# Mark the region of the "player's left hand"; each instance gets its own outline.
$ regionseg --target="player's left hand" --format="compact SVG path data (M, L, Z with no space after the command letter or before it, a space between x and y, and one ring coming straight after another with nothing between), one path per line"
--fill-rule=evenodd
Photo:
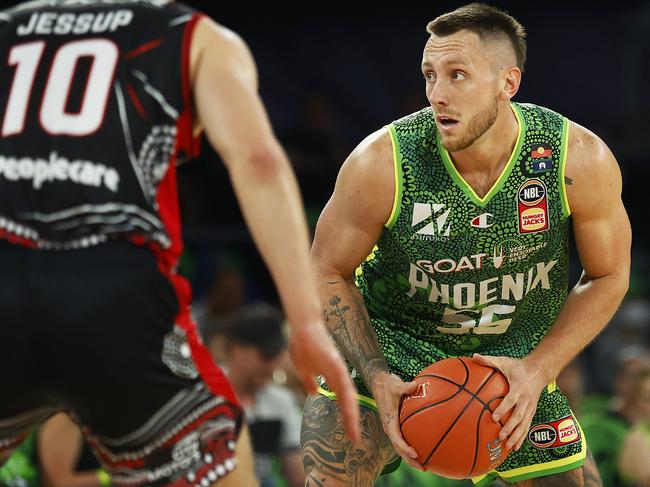
M525 359L517 359L506 357L483 356L475 353L472 358L479 364L495 368L501 371L509 382L509 392L492 414L492 418L495 422L502 418L506 412L512 409L512 414L499 433L499 440L504 441L507 437L506 447L512 449L519 450L526 438L542 391L548 384L548 380L544 373L537 367L530 366Z
M359 408L356 397L356 390L341 355L331 340L324 324L320 321L307 325L294 327L291 334L290 345L291 357L306 390L310 394L315 394L317 387L316 376L323 375L328 385L337 395L346 431L349 437L357 444L361 444L360 421Z

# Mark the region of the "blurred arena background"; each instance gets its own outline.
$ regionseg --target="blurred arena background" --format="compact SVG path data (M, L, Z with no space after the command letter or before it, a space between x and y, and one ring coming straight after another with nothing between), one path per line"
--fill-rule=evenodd
M426 37L426 23L441 13L470 2L395 2L383 7L371 3L341 2L302 2L298 4L185 1L241 35L246 40L258 64L261 92L277 133L295 167L311 225L315 223L334 186L337 173L347 154L370 132L427 104L419 65ZM625 382L630 360L650 361L650 220L648 206L650 180L650 2L614 2L600 7L593 3L486 1L506 10L522 23L528 32L528 59L517 101L535 103L557 111L595 132L608 144L620 163L624 182L623 198L633 226L632 282L625 303L605 332L589 347L563 379L563 385L586 429L598 432L609 409L625 402L624 394L635 394ZM243 223L225 170L205 140L201 157L179 168L179 181L186 247L181 271L193 282L196 307L217 324L235 312L257 302L278 303L271 281ZM571 286L577 280L581 267L574 251ZM416 485L412 479L405 483L396 478L380 485ZM624 484L613 477L604 486L617 487ZM276 382L285 383L288 375L274 374ZM278 474L273 485L280 485L282 474ZM3 8L20 2L2 2Z
M439 14L467 2L441 1L380 9L334 2L321 5L252 7L246 14L237 5L207 2L187 1L244 36L257 60L262 94L279 137L290 155L299 178L311 221L316 219L332 190L338 169L346 156L366 135L398 117L425 106L424 83L419 68L427 21ZM595 8L588 3L548 2L538 3L490 2L507 10L522 22L528 33L528 61L517 101L528 101L554 109L598 134L610 147L620 163L624 179L624 198L634 232L634 273L631 294L647 293L649 232L645 219L646 207L642 198L650 181L650 153L647 143L650 126L650 94L646 84L650 71L650 3L621 2L611 9ZM236 207L225 172L206 143L201 159L180 169L186 239L191 255L201 257L204 243L240 253L250 242ZM243 264L252 290L261 298L274 298L266 275L253 256L246 253ZM200 298L206 287L197 274L195 295Z

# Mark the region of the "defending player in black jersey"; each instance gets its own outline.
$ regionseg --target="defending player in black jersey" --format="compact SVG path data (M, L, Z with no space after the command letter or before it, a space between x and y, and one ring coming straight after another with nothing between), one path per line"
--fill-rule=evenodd
M348 401L346 412L351 435L359 436L352 384L323 327L307 254L307 236L297 186L284 153L275 138L258 95L255 65L247 48L237 35L182 4L160 0L54 0L31 2L0 12L0 290L3 396L0 402L0 461L43 418L62 408L75 415L115 486L210 485L232 472L222 485L254 486L246 440L238 442L242 414L233 390L200 341L189 314L190 286L175 273L182 247L175 178L175 164L198 154L197 134L203 129L226 163L249 228L275 279L293 334L293 356L309 388L314 390L314 375L321 372Z

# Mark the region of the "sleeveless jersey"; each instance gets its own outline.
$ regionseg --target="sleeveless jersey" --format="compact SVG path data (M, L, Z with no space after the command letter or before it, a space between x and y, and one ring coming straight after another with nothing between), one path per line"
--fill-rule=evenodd
M89 246L114 238L125 238L139 244L147 244L176 259L181 247L174 164L199 153L197 140L192 137L192 100L189 82L189 49L193 27L200 15L182 4L161 0L56 0L31 2L0 12L0 219L0 238L34 248L69 249Z
M427 365L442 358L475 353L521 357L527 355L546 333L558 314L567 294L568 264L568 208L564 179L568 121L556 113L536 105L512 103L519 125L518 138L510 159L492 188L483 198L479 197L459 174L441 143L431 108L426 108L392 123L389 128L394 150L396 189L393 211L373 252L357 271L357 283L391 370L409 380Z

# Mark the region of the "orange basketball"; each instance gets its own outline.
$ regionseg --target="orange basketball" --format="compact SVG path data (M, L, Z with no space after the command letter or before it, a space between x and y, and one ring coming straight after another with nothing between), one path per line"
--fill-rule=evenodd
M418 461L427 469L441 476L456 479L470 478L484 474L495 468L505 460L510 451L498 439L498 433L509 417L510 412L496 424L490 417L510 388L504 375L496 369L480 365L467 356L439 361L422 370L414 380L419 384L414 393L403 398L400 408L400 424L403 437L418 452Z

